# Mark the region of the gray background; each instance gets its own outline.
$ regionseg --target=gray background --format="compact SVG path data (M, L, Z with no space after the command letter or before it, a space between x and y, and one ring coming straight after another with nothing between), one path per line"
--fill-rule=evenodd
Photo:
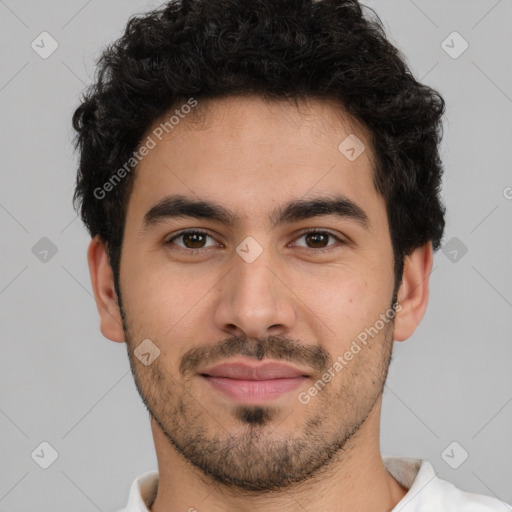
M161 2L78 0L0 0L0 37L2 61L0 68L0 224L0 315L2 331L0 369L0 511L111 511L125 505L130 484L137 474L157 468L148 415L132 382L125 345L108 341L101 336L86 263L87 234L71 205L77 159L72 150L71 117L84 86L91 82L101 47L119 37L130 15L158 6ZM448 104L442 153L446 169L443 196L448 209L444 252L437 252L431 282L431 299L425 319L410 340L396 345L384 396L382 427L382 454L428 458L440 476L466 490L493 495L512 503L512 441L512 374L510 370L512 301L511 243L512 191L511 149L512 85L511 44L512 0L477 0L383 0L365 2L381 16L391 41L403 51L414 76L440 91ZM43 30L49 32L60 46L49 58L43 59L30 46ZM440 45L455 30L469 43L469 48L455 60ZM59 455L47 470L40 467L51 454L39 445L46 440ZM448 39L453 51L459 51L461 41Z

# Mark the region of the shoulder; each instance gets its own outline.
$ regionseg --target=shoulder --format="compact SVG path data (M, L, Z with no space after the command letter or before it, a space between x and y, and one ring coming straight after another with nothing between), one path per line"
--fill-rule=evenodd
M141 474L135 478L130 488L128 499L126 507L115 512L148 512L153 502L157 492L159 480L159 474L158 469Z
M437 479L435 483L435 489L437 490L439 507L443 510L455 510L459 512L512 512L512 507L504 502L489 496L467 492L460 489L451 483L441 479Z
M384 464L393 477L408 489L407 493L391 512L456 512L512 512L512 506L498 499L488 496L464 491L453 484L438 477L437 473L429 461L418 459L395 457L384 457Z

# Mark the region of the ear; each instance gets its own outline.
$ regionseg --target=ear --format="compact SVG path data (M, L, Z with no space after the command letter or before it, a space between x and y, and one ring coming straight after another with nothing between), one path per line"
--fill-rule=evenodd
M92 286L100 318L100 330L105 337L113 341L120 342L124 342L125 340L117 294L115 291L113 273L104 243L97 235L90 242L87 254L90 274Z
M403 341L407 339L411 336L423 317L428 303L429 291L429 282L433 261L433 255L432 242L428 243L414 250L410 255L405 257L403 275L397 298L399 304L396 309L396 313L394 331L394 339L397 341Z

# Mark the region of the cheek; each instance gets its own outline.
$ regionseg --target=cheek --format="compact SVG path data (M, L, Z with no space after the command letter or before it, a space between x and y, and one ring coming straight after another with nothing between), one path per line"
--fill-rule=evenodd
M168 262L160 262L150 267L147 261L145 265L134 263L132 267L126 266L126 276L123 289L123 300L130 325L139 336L160 340L161 347L167 349L176 345L173 341L179 336L181 340L187 337L191 330L197 330L197 325L204 325L204 321L198 322L197 315L204 313L204 305L208 303L208 290L214 293L214 288L219 279L218 275L211 271L200 276L194 269L181 268L175 264L172 269Z
M309 316L311 309L321 319L320 328L322 332L317 331L317 338L323 346L334 358L348 350L354 340L368 329L372 328L375 324L388 309L392 293L392 281L382 272L385 278L381 279L377 273L355 268L339 274L340 278L333 278L329 280L312 282L309 286L306 303L310 309L304 312ZM322 283L321 289L317 286Z
M147 264L143 264L132 259L132 261L126 260L123 264L121 276L121 286L123 303L129 325L132 333L142 338L157 339L161 337L162 333L171 328L173 323L172 312L172 301L176 300L174 295L170 293L172 287L168 277L157 269L150 268ZM163 322L167 326L162 326Z
M368 266L341 270L326 277L312 276L302 279L303 285L301 294L305 299L305 303L309 306L323 319L329 319L328 325L332 324L338 326L349 325L356 325L370 321L375 321L375 317L386 309L391 299L393 282L388 277L389 272L378 272Z

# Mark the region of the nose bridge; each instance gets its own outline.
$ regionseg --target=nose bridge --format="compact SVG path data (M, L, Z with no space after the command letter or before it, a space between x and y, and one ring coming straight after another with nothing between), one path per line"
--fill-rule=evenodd
M270 269L275 266L275 258L273 258L269 249L264 249L254 260L246 259L244 255L238 255L239 261L235 261L232 279L235 286L233 293L241 292L242 297L248 296L249 299L251 295L257 296L260 293L266 293L268 301L275 299L272 292L272 281L276 278ZM243 246L239 247L240 252L244 250ZM250 248L248 255L254 249Z
M233 259L233 268L222 282L220 295L216 313L216 322L218 328L232 331L236 328L249 337L256 338L263 337L268 334L276 335L280 331L284 332L290 328L295 318L294 308L286 287L276 275L279 266L273 250L263 249L257 257L253 260L255 247L249 240L247 247L242 243ZM268 332L272 327L272 333Z

